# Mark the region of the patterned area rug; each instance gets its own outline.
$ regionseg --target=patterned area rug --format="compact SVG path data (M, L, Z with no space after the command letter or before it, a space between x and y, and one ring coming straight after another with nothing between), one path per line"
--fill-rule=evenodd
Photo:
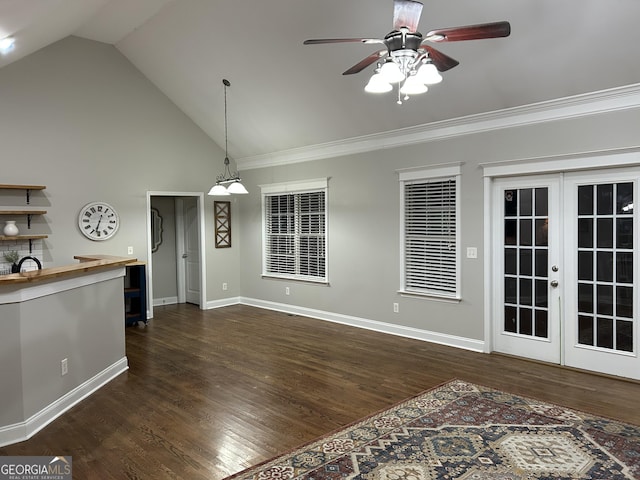
M640 427L629 425L538 401L455 380L288 453L232 476L234 480L286 480L291 479L336 480L443 480L447 479L480 480L584 479L597 480L640 479Z

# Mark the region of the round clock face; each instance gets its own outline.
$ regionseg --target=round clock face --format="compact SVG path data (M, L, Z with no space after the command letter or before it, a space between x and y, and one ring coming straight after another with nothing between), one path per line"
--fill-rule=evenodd
M92 240L99 241L106 240L112 237L117 231L119 227L119 216L113 207L104 202L93 202L84 206L79 213L78 220L79 227L82 233L88 238Z

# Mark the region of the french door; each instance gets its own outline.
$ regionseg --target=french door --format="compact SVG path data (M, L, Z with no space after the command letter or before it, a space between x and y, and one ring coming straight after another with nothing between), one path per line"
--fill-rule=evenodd
M638 291L636 287L638 255L637 221L634 206L639 176L638 172L605 171L504 178L494 180L492 195L492 263L494 267L493 284L493 349L500 352L615 375L639 379L637 308Z

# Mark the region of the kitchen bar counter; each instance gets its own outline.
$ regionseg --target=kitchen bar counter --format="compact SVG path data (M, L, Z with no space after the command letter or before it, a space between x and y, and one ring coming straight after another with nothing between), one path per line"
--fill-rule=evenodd
M127 264L135 262L135 258L118 257L102 255L85 255L73 257L80 262L69 265L0 276L0 349L4 364L0 371L0 383L2 390L0 397L0 446L27 439L85 397L128 369L125 344L124 278Z
M137 262L137 258L111 256L109 255L79 255L74 257L79 263L58 267L44 268L41 270L34 270L0 276L0 288L5 285L12 285L75 276L80 274L123 266L129 263Z

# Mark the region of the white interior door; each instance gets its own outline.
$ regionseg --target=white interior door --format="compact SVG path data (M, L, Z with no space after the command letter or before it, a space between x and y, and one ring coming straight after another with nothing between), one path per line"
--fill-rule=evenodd
M494 181L492 222L494 279L493 283L494 303L493 346L496 351L549 362L560 363L561 348L560 344L561 334L560 301L562 286L559 281L560 273L560 260L559 233L561 224L559 202L560 183L558 176L532 176L515 179L501 179Z
M201 284L200 280L202 271L200 244L200 232L197 200L189 197L176 198L176 246L177 268L178 303L191 303L200 305L201 291Z
M638 272L638 248L637 221L634 206L639 175L637 171L610 170L498 179L494 180L492 194L492 262L494 266L493 283L493 350L501 352L619 376L640 379L640 362L638 354L638 290L635 285Z

